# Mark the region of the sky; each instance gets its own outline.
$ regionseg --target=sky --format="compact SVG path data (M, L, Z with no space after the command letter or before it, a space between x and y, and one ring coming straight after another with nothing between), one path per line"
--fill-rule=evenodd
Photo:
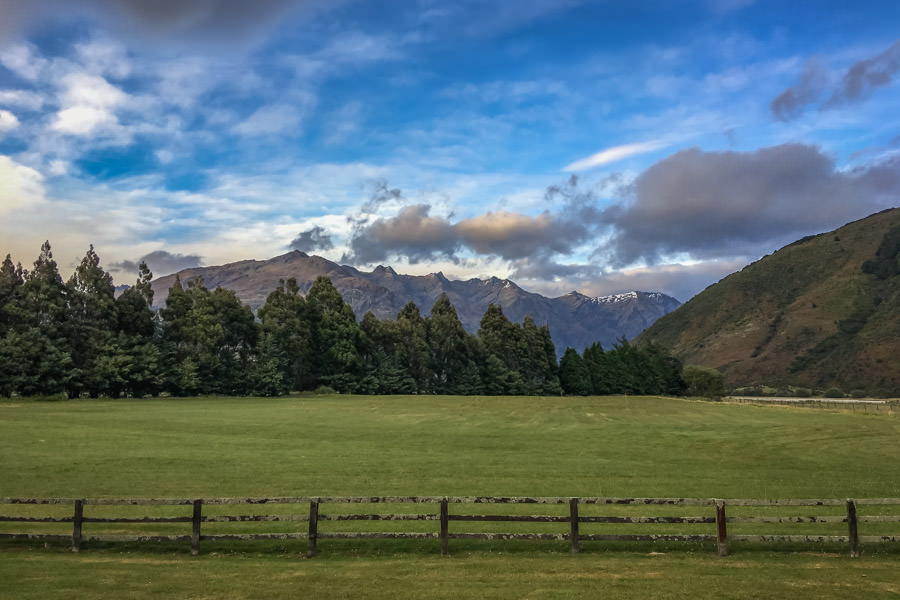
M409 275L442 271L448 278L509 277L526 289L554 297L575 290L593 296L636 290L666 292L684 302L710 284L790 242L900 204L900 1L669 0L363 1L262 0L0 0L0 251L29 268L47 239L65 278L92 245L118 284L133 283L141 259L159 276L188 267L274 257L296 249L368 271L381 263Z

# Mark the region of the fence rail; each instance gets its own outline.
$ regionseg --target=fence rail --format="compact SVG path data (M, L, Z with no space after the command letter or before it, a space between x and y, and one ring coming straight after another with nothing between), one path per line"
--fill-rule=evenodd
M32 532L0 532L0 539L39 541L71 541L72 552L79 552L84 542L147 542L152 541L191 542L192 555L198 554L200 541L251 540L307 540L307 557L316 556L318 539L438 539L444 556L449 553L449 539L569 541L572 553L579 553L581 542L606 541L651 541L715 542L720 557L729 554L729 543L734 541L760 543L847 543L852 557L859 556L861 543L900 542L900 535L859 535L859 523L900 523L900 498L836 499L749 499L590 497L432 496L371 496L361 497L304 496L290 497L172 499L168 498L0 498L0 505L72 505L72 516L17 514L0 515L0 523L72 523L72 535ZM847 523L847 535L775 534L729 534L729 524L773 524L782 525ZM320 522L350 522L355 521L439 521L438 531L320 531ZM191 523L191 535L84 534L84 524L115 524L164 524ZM714 531L707 533L588 533L581 531L581 525L594 526L598 524L665 525L715 525ZM550 533L449 531L451 522L568 524L568 530ZM201 534L202 525L210 523L249 523L254 522L305 522L305 531L215 534ZM471 514L451 511L451 506L469 505L566 505L568 514ZM113 506L191 507L191 516L85 516L85 508ZM580 512L582 508L596 510L604 506L635 507L683 507L712 509L711 514L701 515L587 515ZM434 513L321 513L322 505L357 505L361 504L407 504L436 506ZM204 514L204 507L251 506L256 505L308 505L308 511L302 514ZM726 509L792 509L805 507L841 508L841 514L804 515L726 514ZM858 515L859 507L879 507L880 514Z

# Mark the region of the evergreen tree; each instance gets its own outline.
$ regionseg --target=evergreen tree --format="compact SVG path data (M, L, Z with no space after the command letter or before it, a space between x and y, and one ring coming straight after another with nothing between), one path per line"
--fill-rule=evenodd
M396 322L397 332L397 340L395 346L395 353L400 367L414 382L416 392L421 393L430 392L433 381L433 376L427 330L427 321L422 317L418 308L413 302L409 302L398 314Z
M266 387L270 393L285 393L295 390L311 388L315 383L310 365L310 350L311 334L306 300L299 293L299 288L295 279L291 277L287 282L280 280L279 287L269 294L265 304L258 312L262 329L262 337L258 360L263 364L264 370L274 367L280 375L280 382L276 386L270 373Z
M85 391L92 397L118 389L124 381L122 370L127 364L127 360L122 354L119 347L113 343L117 321L115 306L115 293L112 276L100 267L100 259L92 245L66 284L74 373L68 384L70 396L77 396Z
M116 344L118 348L118 353L126 357L119 393L135 397L158 394L164 380L162 356L159 345L160 339L156 312L152 309L153 302L152 273L143 261L139 267L138 276L135 285L124 291L115 301L115 310L118 324ZM110 395L117 395L116 390L110 390ZM114 360L115 355L103 360Z
M234 291L217 288L211 293L200 278L189 280L187 290L182 288L180 280L178 276L169 293L165 308L161 310L163 322L163 338L168 356L174 361L168 375L168 387L177 394L207 393L246 393L254 386L252 358L258 336L258 329L250 308L241 304Z
M590 377L590 393L594 395L606 395L614 393L621 389L621 382L612 365L613 361L604 351L601 344L597 342L586 348L583 353L583 361Z
M574 395L589 395L592 391L590 373L583 359L572 347L567 348L559 364L559 377L561 386L564 393Z
M321 276L315 280L306 297L309 308L312 352L311 360L318 382L345 393L354 392L358 383L360 372L359 346L361 342L361 331L351 307L344 302L340 294L327 277Z
M501 306L490 303L481 320L478 335L488 354L492 354L499 358L510 371L522 371L523 361L526 360L527 344L519 326L510 322L503 312Z
M15 310L15 305L20 301L21 287L24 282L24 274L21 265L13 265L10 254L7 254L5 259L0 266L0 337L1 339L13 324L13 313Z
M5 391L14 391L22 395L53 394L64 391L73 374L70 341L70 332L66 296L66 288L58 272L57 264L54 260L49 242L44 242L33 269L25 275L15 302L7 303L11 324L0 349L4 374L1 386Z
M164 369L164 387L171 393L177 395L193 395L199 391L199 381L197 375L197 364L193 357L193 349L189 333L193 296L188 294L184 288L179 275L176 275L173 285L169 288L165 306L160 311L162 326L162 337L161 341Z
M201 295L203 301L195 301L195 312L211 318L212 326L202 333L208 337L202 340L198 339L198 344L206 344L207 352L215 355L215 368L210 370L209 375L208 389L217 393L234 394L246 394L251 391L253 374L253 357L259 334L259 328L250 307L241 303L234 291L218 287L210 293Z
M550 337L549 328L545 325L540 328L537 327L531 315L526 315L522 324L522 335L524 352L520 371L526 381L527 393L531 395L544 394L559 395L561 391L558 376L558 370L554 346Z
M480 386L478 368L470 357L471 344L454 308L446 294L442 294L433 307L427 322L428 345L430 350L433 386L432 392L444 394L457 394L476 393Z

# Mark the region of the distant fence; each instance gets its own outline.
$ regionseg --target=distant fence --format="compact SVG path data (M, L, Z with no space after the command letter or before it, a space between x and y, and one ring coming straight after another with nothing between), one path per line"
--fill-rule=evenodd
M870 413L892 414L900 408L900 400L833 398L804 398L760 396L728 396L723 399L727 402L749 404L774 405L836 409Z
M71 541L72 552L79 552L84 542L146 542L157 541L190 542L193 555L199 554L200 541L231 540L306 539L308 557L316 556L318 539L341 539L383 538L439 540L442 555L447 555L451 539L568 541L573 553L579 553L581 542L608 541L628 541L715 542L718 555L727 556L731 541L752 542L847 543L851 556L859 556L861 543L900 542L900 535L860 535L859 524L900 522L900 498L840 499L766 499L638 498L574 497L480 497L378 496L374 497L298 497L170 499L124 499L0 498L8 513L0 516L0 523L72 523L71 534L8 531L0 533L0 539L58 541ZM432 531L322 531L320 523L330 521L437 521ZM87 534L84 530L86 524L169 524L190 523L191 535ZM504 532L450 531L450 522L505 522L557 524L568 527L561 531L547 533L512 531ZM305 531L205 534L201 530L205 523L306 522ZM713 525L709 533L583 533L582 526L615 525ZM322 506L361 505L415 505L420 511L431 506L433 512L371 513L325 513ZM115 506L186 507L185 514L162 516L111 516L100 508ZM260 505L302 505L303 514L222 514L231 506L256 506ZM819 535L783 533L788 524L841 524L846 523L846 535ZM783 531L776 534L731 534L728 530L731 524L779 524ZM684 507L708 514L699 515L673 514L648 514L651 507L663 512L663 507ZM474 514L460 509L465 505L494 505L495 514ZM595 514L605 507L634 507L640 514ZM540 505L544 514L516 514L515 505ZM767 509L778 508L781 513L814 508L805 515L773 514ZM64 505L72 505L71 513L59 514ZM46 505L42 514L34 514L38 507L25 505ZM56 515L48 515L51 505L56 505ZM203 514L206 507L213 514ZM837 525L829 525L832 533Z

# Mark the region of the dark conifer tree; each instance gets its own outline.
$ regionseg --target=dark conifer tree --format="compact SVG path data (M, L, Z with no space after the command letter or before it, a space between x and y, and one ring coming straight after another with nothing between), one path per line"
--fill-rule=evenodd
M433 393L456 394L476 393L480 386L477 366L471 358L469 336L465 331L454 308L445 293L435 303L427 320L427 330L433 376Z
M559 364L559 376L562 389L566 394L577 395L588 395L592 393L592 388L590 374L585 362L579 354L572 348L567 348Z
M13 321L13 312L15 312L15 305L20 301L21 287L24 282L24 274L21 265L14 265L8 253L0 266L0 338L2 338L12 325Z
M273 374L269 373L265 387L269 393L283 393L310 388L315 382L312 370L309 365L311 336L306 300L299 292L299 288L295 279L290 277L286 283L283 279L278 287L268 295L265 305L257 312L263 329L258 359L264 373L274 368L280 375L276 381Z
M351 307L344 302L340 294L327 277L321 276L315 280L306 297L309 309L312 353L311 362L319 383L330 386L336 390L347 393L355 391L360 375L360 366L359 350L361 331Z
M25 275L20 291L19 300L8 306L13 323L4 340L4 347L0 353L4 365L9 374L7 387L23 395L63 393L73 375L70 339L70 331L66 297L66 287L59 274L49 242L45 242L32 270Z
M415 391L419 393L430 392L433 381L433 372L431 368L431 360L427 334L427 320L422 317L418 308L413 302L409 302L398 314L396 322L397 326L397 339L395 350L399 365L415 384Z
M135 285L127 289L116 299L115 310L118 323L117 347L126 358L126 363L123 368L123 381L120 393L137 397L156 394L160 391L163 380L163 366L159 344L159 336L156 314L152 308L153 303L152 274L145 263L141 262Z
M115 291L112 278L100 265L100 259L92 245L68 281L66 295L69 313L73 367L73 375L68 384L70 397L86 393L93 397L103 393L116 395L125 379L121 369L127 366L127 360L115 343L117 320L115 308Z

